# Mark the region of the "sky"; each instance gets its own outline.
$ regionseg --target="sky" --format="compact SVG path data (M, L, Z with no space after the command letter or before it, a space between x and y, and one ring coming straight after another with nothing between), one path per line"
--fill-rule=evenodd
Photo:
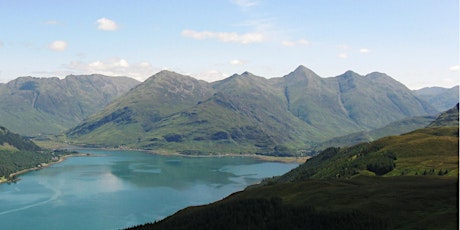
M451 87L459 84L459 2L455 0L285 0L196 0L192 1L180 0L80 0L76 1L60 0L0 0L0 83L5 83L20 76L49 77L97 73L112 76L128 76L142 81L162 70L170 70L210 82L222 79L236 73L250 72L258 76L269 78L286 76L301 64L323 77L334 77L350 70L362 75L377 71L385 73L412 89L434 86Z

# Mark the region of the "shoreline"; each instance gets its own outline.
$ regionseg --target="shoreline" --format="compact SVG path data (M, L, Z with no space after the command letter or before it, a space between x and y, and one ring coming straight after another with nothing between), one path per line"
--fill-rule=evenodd
M190 155L180 154L180 152L163 149L149 150L151 149L141 149L125 147L120 147L116 148L112 147L83 146L76 144L68 144L61 143L60 148L71 150L96 149L104 150L125 151L137 151L144 152L155 155L171 156L192 157L250 157L258 159L264 161L272 162L291 163L297 163L301 164L305 162L313 156L292 156L288 157L263 155L253 154L226 153L222 154L196 155Z
M90 156L86 153L80 153L76 154L71 154L67 155L59 156L59 159L57 161L53 161L48 163L41 163L40 166L33 167L31 168L25 169L12 173L9 175L9 179L0 180L0 184L6 183L10 183L15 182L19 180L18 176L24 174L28 172L39 170L50 166L56 164L61 163L65 160L70 157L77 157Z
M264 161L270 162L293 163L297 163L301 164L305 162L313 156L299 156L285 157L273 156L253 154L241 154L231 153L221 154L199 155L189 155L181 154L177 152L173 151L161 150L150 150L130 148L115 148L93 147L84 147L74 146L74 149L98 149L102 150L125 151L134 151L145 152L149 154L156 155L169 156L194 157L198 158L213 157L217 158L222 157L246 157L255 158Z

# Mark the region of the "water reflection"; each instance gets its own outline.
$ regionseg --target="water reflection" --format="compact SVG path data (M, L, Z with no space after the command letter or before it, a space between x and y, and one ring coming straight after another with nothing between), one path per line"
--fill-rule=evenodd
M249 158L192 158L172 156L170 157L153 155L134 151L119 152L115 151L84 150L94 155L90 157L80 157L70 158L63 162L41 170L28 173L20 176L21 180L15 184L0 184L0 229L118 229L161 219L187 206L205 204L222 198L268 176L279 175L293 168L296 164L268 163Z

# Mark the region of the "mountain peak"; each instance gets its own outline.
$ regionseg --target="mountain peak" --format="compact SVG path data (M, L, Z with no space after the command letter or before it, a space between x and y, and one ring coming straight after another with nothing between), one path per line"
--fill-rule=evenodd
M221 80L223 82L231 79L248 78L256 77L255 75L247 71L243 72L242 74L238 74L236 73L225 79Z
M320 77L317 74L310 69L302 65L301 65L297 67L292 73L305 75L307 77Z
M351 70L349 70L345 72L342 76L349 77L360 77L361 75Z
M303 65L299 65L294 71L295 72L313 72L312 70L308 68Z
M283 77L287 80L291 82L303 82L306 84L310 84L307 82L309 82L322 79L321 78L321 77L311 70L302 65L301 65L298 67L292 72L285 76Z
M247 71L243 72L241 75L242 77L246 77L253 76L253 74Z
M372 79L392 79L391 77L384 73L378 72L373 72L366 75L366 77L368 77Z
M145 82L150 82L159 80L176 79L185 77L189 77L188 76L180 74L176 72L168 70L161 70L161 71L153 75L144 81Z
M167 70L161 70L161 71L152 76L153 77L159 77L174 76L183 76L183 75L173 71Z

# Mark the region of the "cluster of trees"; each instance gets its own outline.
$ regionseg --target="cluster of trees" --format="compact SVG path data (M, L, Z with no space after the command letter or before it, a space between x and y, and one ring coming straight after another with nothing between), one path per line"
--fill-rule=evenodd
M339 212L322 211L318 211L311 207L307 206L295 206L283 204L281 198L274 197L270 199L257 198L251 199L234 200L205 208L198 207L186 209L181 211L174 216L165 219L159 222L146 224L131 228L134 229L334 229L341 225L341 229L383 229L387 228L386 222L377 217L371 216L355 210ZM191 210L193 215L188 215Z
M43 153L31 151L18 151L4 150L0 150L0 177L5 177L6 179L10 179L9 176L11 174L22 170L36 167L42 163L48 163L53 160L53 155L50 153Z

